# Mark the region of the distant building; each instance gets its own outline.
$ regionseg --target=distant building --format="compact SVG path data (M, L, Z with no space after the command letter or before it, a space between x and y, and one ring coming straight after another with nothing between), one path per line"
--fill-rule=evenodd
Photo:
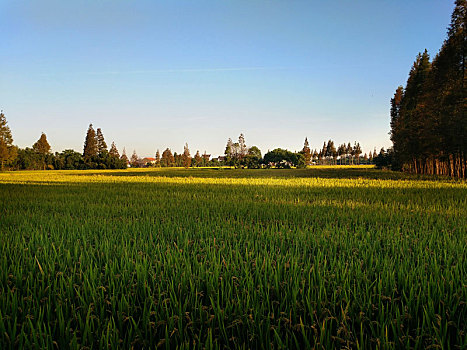
M156 158L148 157L146 157L138 161L140 167L144 167L148 166L148 164L154 165L156 162Z

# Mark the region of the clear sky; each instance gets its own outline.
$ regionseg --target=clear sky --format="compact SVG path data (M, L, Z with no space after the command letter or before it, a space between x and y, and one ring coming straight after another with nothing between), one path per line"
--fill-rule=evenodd
M13 134L14 143L21 147L31 146L44 131L54 152L70 148L82 152L85 135L89 123L101 128L108 145L115 140L120 153L125 146L129 155L135 149L140 156L154 156L156 150L168 147L177 152L182 152L184 143L188 142L192 155L198 150L216 155L222 154L229 136L235 141L243 131L248 146L257 145L263 152L278 147L300 151L307 136L313 148L318 148L331 137L336 143L360 141L364 152L389 146L389 101L398 85L404 85L415 56L426 48L433 57L442 45L454 6L451 0L397 0L273 1L240 0L232 1L196 1L40 0L32 1L0 0L0 103Z

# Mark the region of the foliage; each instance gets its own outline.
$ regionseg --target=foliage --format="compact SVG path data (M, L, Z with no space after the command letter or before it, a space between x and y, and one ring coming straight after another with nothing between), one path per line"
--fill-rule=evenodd
M47 140L45 133L42 133L39 139L33 146L33 150L37 153L39 158L40 158L43 165L43 170L47 169L46 168L46 157L50 152L51 148Z
M96 138L98 155L102 155L103 153L107 152L107 145L104 139L104 137L101 128L98 128L96 134Z
M120 156L117 148L114 142L112 142L111 147L109 151L109 154L111 157L120 158Z
M269 167L273 166L277 168L283 168L285 169L293 167L305 167L305 159L302 153L296 153L286 150L279 148L272 150L264 155L263 161L265 165Z
M83 152L83 156L86 163L92 163L93 158L97 157L98 153L98 144L95 131L92 124L90 124L88 128L85 140Z
M466 59L467 35L466 27L467 19L467 2L463 0L458 0L452 15L447 37L441 49L431 63L427 51L419 53L412 67L405 87L398 87L391 101L391 139L393 143L394 154L392 168L416 173L435 174L440 174L458 177L467 177L467 120L465 113L467 106L467 91L465 63Z
M247 168L252 169L257 169L261 167L262 163L262 157L260 149L257 146L253 146L248 149L248 152L244 159L244 164Z
M392 148L388 149L386 152L384 148L382 148L379 154L375 157L374 157L373 161L376 167L380 169L385 168L391 168L391 166L394 162L393 157L394 159L394 153Z
M10 128L7 124L7 120L2 110L0 113L0 171L3 171L5 164L8 164L16 158L17 150L12 144L13 140Z
M184 151L182 155L182 161L183 165L185 168L189 168L191 164L191 157L190 153L187 142L184 147Z
M174 167L175 165L175 160L173 155L170 149L168 147L162 154L161 160L160 161L161 167Z
M307 138L305 138L304 145L300 153L303 154L305 163L306 166L311 165L311 160L312 156L310 146L309 148L309 143Z
M140 160L135 150L134 150L130 160L130 163L131 167L140 167Z
M194 157L194 166L199 167L202 165L202 160L203 160L199 153L199 151L198 149Z

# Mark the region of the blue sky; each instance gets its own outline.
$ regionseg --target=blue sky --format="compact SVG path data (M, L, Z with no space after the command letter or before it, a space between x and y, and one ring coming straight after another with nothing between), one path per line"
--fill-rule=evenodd
M257 145L263 152L276 147L300 150L306 136L314 149L330 138L337 143L359 141L364 151L389 146L389 101L398 85L405 84L409 70L418 52L426 48L433 57L443 44L454 3L446 0L241 1L60 1L20 1L0 0L0 104L12 130L15 143L21 147L31 146L44 131L54 152L71 148L81 152L88 123L101 128L108 144L115 141L120 152L125 147L129 155L135 149L140 156L153 156L156 150L169 147L178 153L187 141L193 155L197 149L216 155L222 154L228 137L235 140L242 131L248 146Z

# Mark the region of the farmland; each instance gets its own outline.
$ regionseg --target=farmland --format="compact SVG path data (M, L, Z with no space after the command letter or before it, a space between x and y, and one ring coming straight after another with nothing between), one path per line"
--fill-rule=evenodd
M454 349L467 348L467 182L381 171L364 167L316 167L302 170L156 169L89 171L8 172L0 175L0 348L161 348L385 348L425 348L429 346Z

